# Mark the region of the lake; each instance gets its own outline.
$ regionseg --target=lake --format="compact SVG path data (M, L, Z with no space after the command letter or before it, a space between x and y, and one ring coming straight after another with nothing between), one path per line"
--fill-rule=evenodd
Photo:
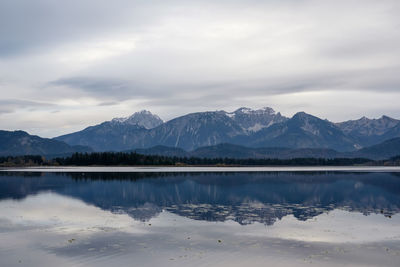
M400 266L400 168L363 167L291 168L100 168L55 168L16 169L0 171L0 266L231 266Z

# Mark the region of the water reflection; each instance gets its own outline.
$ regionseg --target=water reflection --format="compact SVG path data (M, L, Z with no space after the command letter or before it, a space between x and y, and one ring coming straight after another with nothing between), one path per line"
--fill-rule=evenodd
M57 174L47 173L41 174L27 173L3 173L0 179L0 199L20 199L30 195L45 192L53 192L79 199L105 210L109 210L115 213L125 213L137 220L146 221L156 216L163 210L196 220L217 221L233 220L243 225L258 222L271 226L277 219L281 219L285 216L292 215L299 220L306 220L334 209L340 209L359 212L363 214L381 213L389 218L400 211L400 178L398 173L332 173L195 173L191 174L173 173L156 174L146 173L65 173Z
M314 264L328 266L341 266L345 264L365 266L370 265L397 266L400 258L400 178L398 173L339 173L335 172L289 173L274 173L88 173L0 173L0 266L108 266L113 264L120 266L202 266L265 266L266 262L271 265L288 266Z

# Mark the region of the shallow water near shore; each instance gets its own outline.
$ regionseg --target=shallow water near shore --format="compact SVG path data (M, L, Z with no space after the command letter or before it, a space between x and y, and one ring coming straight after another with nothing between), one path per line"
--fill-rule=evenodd
M197 169L187 172L146 168L133 171L105 171L101 169L76 168L68 172L37 169L23 172L17 170L0 172L0 266L7 266L245 266L264 266L268 265L291 266L398 266L400 258L400 173L393 169L325 169L280 169L249 171L220 171Z

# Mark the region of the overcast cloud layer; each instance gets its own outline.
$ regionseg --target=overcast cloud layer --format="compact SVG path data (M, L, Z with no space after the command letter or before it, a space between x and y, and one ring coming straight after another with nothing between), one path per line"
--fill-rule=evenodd
M384 114L400 119L400 0L340 0L334 1L316 0L224 1L197 1L71 0L65 1L43 0L0 0L0 129L22 129L34 134L51 137L70 132L116 117L126 116L141 109L151 110L165 120L191 112L222 109L231 111L242 106L257 108L269 106L287 116L301 110L334 121L353 119L363 116L378 117Z

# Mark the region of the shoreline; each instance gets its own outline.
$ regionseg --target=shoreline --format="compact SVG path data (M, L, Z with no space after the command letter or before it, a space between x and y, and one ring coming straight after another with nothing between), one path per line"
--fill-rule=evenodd
M184 173L195 172L316 172L320 171L335 172L400 172L400 166L272 166L267 167L253 166L232 167L206 166L197 167L185 166L178 166L180 167L173 166L169 167L163 166L75 166L61 167L51 166L47 167L37 166L35 167L4 167L0 168L0 172L130 172L134 173L147 172L163 173L164 172L180 172Z

